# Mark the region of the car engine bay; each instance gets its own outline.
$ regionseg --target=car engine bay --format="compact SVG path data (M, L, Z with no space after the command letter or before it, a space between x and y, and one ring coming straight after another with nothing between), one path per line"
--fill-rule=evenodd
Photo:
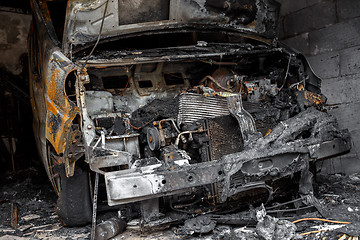
M314 161L347 151L350 147L348 132L339 130L334 118L325 113L322 107L326 100L319 90L320 81L313 73L301 55L279 48L247 44L209 44L200 41L196 46L185 47L198 49L199 54L177 56L177 61L173 60L174 56L169 54L169 61L157 61L155 57L165 51L169 53L175 49L144 50L140 52L130 51L100 51L92 56L87 66L87 77L68 77L66 84L67 96L82 106L83 138L88 145L85 149L86 160L92 170L105 176L107 200L110 206L124 206L124 217L130 220L136 211L148 222L158 218L167 212L177 212L190 214L227 211L241 203L240 208L250 203L265 202L288 193L277 189L288 188L294 182L299 185L298 193L303 196L312 194L310 166ZM213 57L203 57L208 48L217 48ZM82 151L82 145L74 141L72 153ZM123 60L128 56L127 64L116 63L116 57L120 54ZM132 58L135 53L139 59Z

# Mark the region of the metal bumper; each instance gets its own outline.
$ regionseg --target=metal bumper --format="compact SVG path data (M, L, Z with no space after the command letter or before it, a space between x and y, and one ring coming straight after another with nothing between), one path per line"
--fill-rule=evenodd
M187 191L191 188L209 184L216 183L223 188L221 199L224 201L230 196L265 182L270 179L278 179L302 170L306 167L306 161L320 158L324 158L343 153L350 149L350 143L341 139L334 139L336 140L326 142L308 147L308 153L298 152L286 153L270 157L266 157L258 159L234 159L232 162L222 160L196 164L179 166L175 163L171 166L166 166L159 164L131 169L105 173L105 179L109 206L140 201L163 196L176 194Z

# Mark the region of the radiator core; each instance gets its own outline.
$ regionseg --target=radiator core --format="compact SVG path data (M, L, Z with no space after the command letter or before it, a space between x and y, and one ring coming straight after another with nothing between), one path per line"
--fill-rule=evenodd
M190 93L186 93L181 95L179 99L179 107L178 122L179 124L186 123L192 123L201 120L209 118L213 118L226 115L230 115L230 113L227 106L227 102L226 98L215 96L204 97L202 94Z

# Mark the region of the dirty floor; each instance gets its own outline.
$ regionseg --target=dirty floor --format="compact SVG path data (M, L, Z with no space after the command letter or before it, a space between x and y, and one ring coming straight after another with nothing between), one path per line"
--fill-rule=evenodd
M0 240L15 239L89 239L91 226L76 228L66 228L61 225L55 213L56 196L44 172L35 168L25 169L14 174L7 174L1 177L0 196ZM360 175L355 174L350 176L335 175L322 177L317 175L315 187L315 194L318 198L324 210L327 219L336 220L331 222L316 220L306 220L295 223L297 236L292 239L356 239L360 234ZM185 234L179 231L180 226L175 226L162 232L144 233L130 227L122 234L117 236L113 240L124 239L259 239L255 233L255 228L247 227L218 225L208 234ZM324 219L319 213L313 212L303 216L299 216L295 219L311 218L315 217ZM98 223L108 219L115 213L99 213ZM319 231L326 229L328 231Z

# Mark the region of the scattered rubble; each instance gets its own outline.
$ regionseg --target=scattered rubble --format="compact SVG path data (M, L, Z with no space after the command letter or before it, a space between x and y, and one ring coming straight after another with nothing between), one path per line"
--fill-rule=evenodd
M43 169L39 170L31 167L30 169L17 171L15 174L8 174L5 176L0 176L0 181L2 184L0 188L0 240L11 239L54 239L58 240L70 237L74 239L87 239L90 227L74 228L64 228L60 223L54 211L56 201L56 197ZM11 227L11 204L12 202L17 204L17 227Z
M256 233L259 239L268 240L286 240L299 239L296 235L296 231L297 229L295 225L289 221L285 220L280 220L276 218L267 215L260 221L258 223L256 227Z
M208 233L214 230L216 225L216 221L212 220L210 216L204 215L202 215L191 219L189 219L184 222L184 227L183 225L182 230L185 234L192 235L195 233L199 233L201 234Z
M314 211L299 215L294 215L291 219L287 220L274 216L266 215L266 204L261 212L261 206L252 210L228 215L215 215L208 214L189 219L181 224L167 230L143 233L129 224L128 229L112 239L118 240L127 239L240 239L248 240L279 239L301 239L300 234L308 233L301 238L304 239L322 239L326 237L330 239L338 239L343 236L346 240L350 237L360 236L360 201L358 197L360 189L359 173L349 176L336 175L328 176L317 176L314 191L323 209L330 214L328 222L317 220L307 220L317 218L323 219L318 212ZM20 171L15 175L9 175L1 179L2 185L0 189L0 240L15 239L58 239L89 239L91 226L68 228L61 226L54 212L55 205L54 194L42 170L30 169L24 171ZM11 228L11 202L16 202L18 207L18 228ZM100 226L107 220L113 218L118 213L100 212L98 222ZM237 219L245 220L245 215L247 219L258 219L246 224ZM195 223L195 228L190 227ZM350 222L348 225L343 222ZM299 221L290 223L295 220Z
M23 216L22 219L24 221L28 221L40 218L40 215L34 214L28 214L30 215Z

